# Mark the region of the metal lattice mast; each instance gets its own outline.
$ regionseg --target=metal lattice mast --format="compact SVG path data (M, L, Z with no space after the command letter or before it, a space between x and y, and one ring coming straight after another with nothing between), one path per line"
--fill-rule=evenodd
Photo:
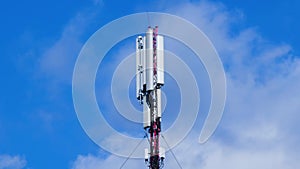
M144 129L148 132L150 137L149 142L150 142L149 151L147 148L145 151L145 160L148 164L149 169L159 169L163 167L164 157L165 159L164 150L160 146L159 141L161 129L161 88L164 84L164 47L163 36L158 35L158 28L157 26L154 28L148 27L145 37L139 36L137 37L136 46L136 56L137 74L136 78L137 94L137 98L143 106L144 120Z

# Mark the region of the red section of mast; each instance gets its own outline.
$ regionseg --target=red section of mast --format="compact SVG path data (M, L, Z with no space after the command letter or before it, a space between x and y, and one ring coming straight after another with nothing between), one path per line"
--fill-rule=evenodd
M156 88L148 95L153 97L150 99L151 113L151 125L148 132L149 132L150 136L150 163L149 168L152 169L160 169L161 167L160 163L159 148L159 134L161 130L160 125L161 127L160 121L160 117L157 116L157 88ZM156 26L153 30L153 68L154 80L156 83L157 79L157 41L158 31L158 27Z

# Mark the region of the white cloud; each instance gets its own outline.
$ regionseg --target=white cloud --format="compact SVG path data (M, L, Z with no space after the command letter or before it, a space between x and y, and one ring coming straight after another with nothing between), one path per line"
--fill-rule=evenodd
M4 155L0 155L0 169L23 169L26 165L27 162L26 161L24 157L16 156Z
M92 155L89 154L85 156L79 155L74 163L73 162L72 169L108 169L117 168L121 167L125 160L125 158L121 158L114 156L109 156L108 158L104 159L101 157L99 157ZM144 163L139 160L129 160L124 167L125 168L141 168L145 165L142 164Z
M249 169L255 168L264 169L293 169L299 167L298 161L290 157L293 155L286 151L282 147L270 148L260 148L252 147L244 148L232 146L227 146L220 142L210 141L204 145L200 145L196 142L197 138L196 138L186 140L173 150L180 164L184 169L197 168L209 169L220 168L227 168L238 169L242 168ZM83 156L79 155L73 164L72 169L100 169L119 168L126 159L117 157L112 155L105 159L100 156L89 155ZM146 166L142 159L138 160L131 159L122 167L125 169L146 168ZM165 162L165 168L171 168L175 169L180 168L173 157L168 151Z
M103 5L104 4L104 0L92 0L95 6L96 5Z
M280 147L268 149L268 148L263 149L259 148L252 147L246 148L241 147L224 145L223 143L211 141L206 144L202 146L198 144L193 140L185 140L180 146L174 149L174 151L177 156L183 168L201 168L205 169L224 168L240 169L241 168L249 169L253 168L266 169L278 169L285 168L290 169L300 167L296 160L291 160L290 155L286 152ZM166 164L167 168L179 168L170 154L167 155Z
M215 168L250 169L254 168L263 169L290 169L299 168L300 152L296 145L300 140L297 132L300 128L299 123L300 96L297 92L300 84L300 62L298 58L292 55L292 47L287 44L279 44L270 42L265 39L257 32L255 28L249 28L232 33L232 30L237 23L243 19L243 14L238 11L231 11L221 4L211 3L205 1L200 3L188 3L168 9L169 12L185 17L205 32L212 41L216 47L226 68L228 87L228 96L226 110L220 126L213 138L207 143L203 145L197 144L197 134L193 133L179 145L174 150L183 166L183 168L198 168L211 169ZM117 157L112 155L104 159L99 155L79 155L73 165L73 169L90 168L117 168L125 159ZM129 160L129 164L123 168L139 168L144 167L142 160ZM178 168L170 153L167 153L167 159L166 168Z
M47 82L49 82L49 88L53 88L57 89L57 86L53 85L56 84L71 85L72 81L72 75L74 66L78 55L87 37L85 35L89 30L88 26L94 24L93 22L98 14L98 10L103 7L100 5L95 5L95 8L88 8L82 11L77 13L75 17L70 20L62 31L59 39L54 43L43 51L39 60L36 72L40 78L46 78ZM102 2L101 0L91 0L97 4Z
M53 131L55 127L55 120L61 119L60 118L60 116L54 113L50 112L47 112L42 110L40 111L36 114L33 115L35 116L31 118L36 119L41 122L40 127L44 129L48 132L53 132Z
M97 158L97 157L90 155L85 156L79 155L76 160L72 168L73 169L94 169L101 168L101 166L104 160L100 159Z
M54 78L58 81L62 81L70 84L71 82L72 73L75 61L78 54L82 45L79 38L83 30L83 25L85 24L85 20L82 15L78 14L68 25L64 30L60 39L51 47L47 49L39 61L39 72L46 77L48 76Z

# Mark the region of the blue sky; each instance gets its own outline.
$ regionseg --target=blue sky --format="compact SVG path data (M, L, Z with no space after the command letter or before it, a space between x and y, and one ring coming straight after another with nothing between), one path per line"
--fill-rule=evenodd
M205 114L198 117L196 126L189 136L174 150L185 169L196 165L206 169L217 168L273 168L299 168L300 150L297 145L300 140L299 133L299 98L300 72L299 67L300 43L298 33L300 26L298 22L300 2L295 0L283 1L264 1L260 2L231 0L217 1L116 1L94 0L86 1L56 0L44 2L38 1L12 1L2 2L0 9L1 27L1 65L0 69L2 77L0 103L0 168L24 169L71 168L77 169L118 168L125 159L113 155L100 148L90 140L81 127L74 110L72 96L72 73L76 59L83 45L94 32L114 19L133 13L151 11L171 13L183 17L197 26L208 36L215 46L225 67L228 86L227 102L223 118L220 125L210 141L202 146L197 143L198 131L202 125ZM99 103L109 103L102 105L104 109L117 111L113 108L109 94L110 82L104 83L102 78L109 78L116 65L126 56L135 50L134 46L130 47L130 38L118 45L108 55L104 61L109 71L107 77L99 74L97 78L99 85L96 90ZM125 168L142 168L143 160L130 160ZM177 43L169 40L168 50L172 51L181 56L185 51L180 51L174 47ZM172 94L179 96L179 93L172 93L173 88L178 88L175 84L166 86L166 95L175 98ZM177 168L171 155L167 154L168 163L165 168ZM170 125L176 114L170 114L166 126ZM125 132L137 126L125 123ZM201 107L201 111L208 110L208 102L204 102ZM199 87L204 94L207 81ZM201 97L201 99L210 99L209 93ZM176 103L180 100L170 99L168 103ZM191 64L191 69L195 70L197 66ZM173 83L174 79L167 77L169 82ZM130 90L134 92L134 82ZM139 131L127 132L131 135ZM197 82L201 81L201 77L197 77ZM166 110L173 110L167 105ZM114 127L120 128L117 122ZM193 155L189 158L187 152ZM103 87L103 94L99 88ZM190 60L185 61L192 64ZM134 98L130 95L134 103Z

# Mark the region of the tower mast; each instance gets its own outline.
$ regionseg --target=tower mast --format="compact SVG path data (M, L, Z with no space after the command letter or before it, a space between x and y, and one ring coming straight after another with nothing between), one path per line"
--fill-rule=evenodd
M163 167L165 155L164 153L164 149L160 148L159 140L160 136L161 128L161 119L162 115L161 104L161 88L164 84L164 45L163 36L158 35L158 27L152 28L149 26L146 33L146 37L138 36L136 40L136 66L137 70L136 79L136 93L138 101L143 105L144 123L144 128L149 136L149 149L145 149L145 160L148 165L149 169L160 169Z

